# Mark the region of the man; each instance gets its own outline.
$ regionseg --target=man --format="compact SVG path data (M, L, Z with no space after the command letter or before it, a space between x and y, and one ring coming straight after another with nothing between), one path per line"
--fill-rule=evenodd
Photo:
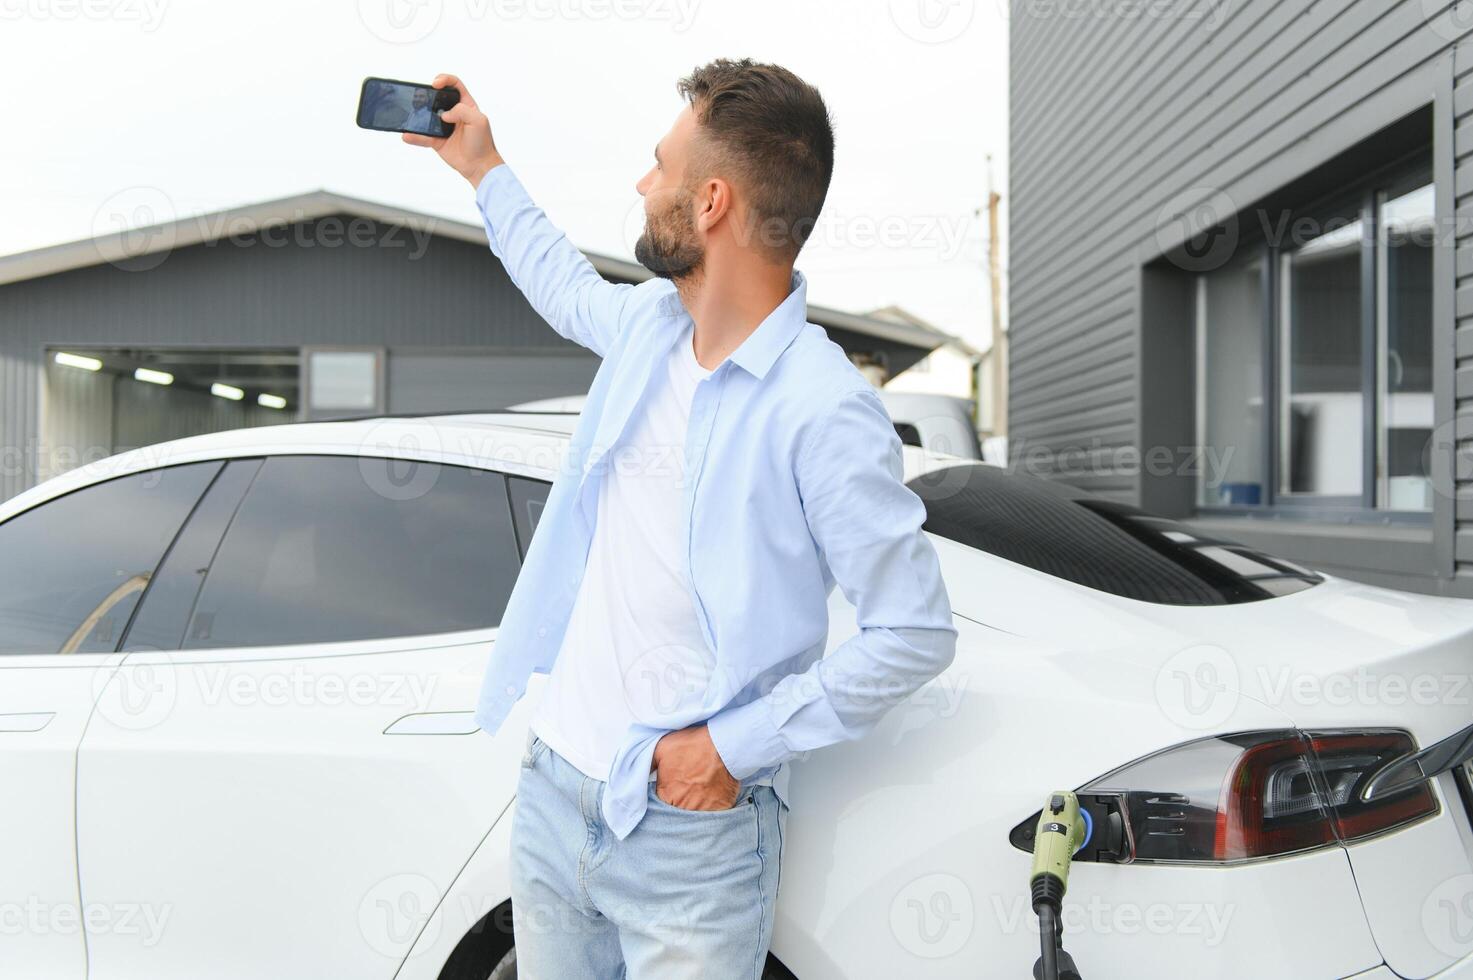
M501 625L476 719L494 733L536 670L551 673L524 757L512 837L512 891L519 970L534 980L759 977L770 941L785 819L787 759L867 732L885 711L944 669L954 655L955 632L935 553L922 533L923 505L901 482L900 441L876 393L819 327L806 323L805 282L792 266L820 213L833 169L833 136L826 108L817 90L778 66L718 59L678 83L686 105L655 149L655 166L638 182L647 220L635 254L657 277L637 286L608 284L532 203L494 145L486 117L456 77L439 75L434 86L457 86L461 102L443 116L457 128L448 140L405 135L406 142L432 147L475 187L491 247L536 310L560 333L603 357L569 450L569 465L555 482ZM825 657L828 595L836 582L857 608L860 632Z
M422 88L415 88L412 93L411 110L403 124L404 128L416 133L427 134L438 132L434 125L434 118L431 108L431 97L429 92Z

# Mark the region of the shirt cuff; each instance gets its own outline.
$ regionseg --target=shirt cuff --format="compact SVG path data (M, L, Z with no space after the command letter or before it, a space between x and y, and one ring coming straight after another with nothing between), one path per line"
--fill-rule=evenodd
M475 189L477 204L489 231L493 231L502 225L509 214L530 200L526 190L505 162L489 170Z
M725 709L707 721L708 733L718 754L732 777L741 780L783 761L786 751L771 716L770 708L765 699L758 698L742 705Z
M487 171L476 188L476 194L478 201L484 199L488 192L494 192L498 184L503 184L508 181L519 186L517 179L510 169L509 165L504 162Z

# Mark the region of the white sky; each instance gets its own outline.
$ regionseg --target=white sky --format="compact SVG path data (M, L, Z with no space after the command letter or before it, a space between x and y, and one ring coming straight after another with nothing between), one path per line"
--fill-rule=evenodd
M148 223L322 188L463 220L477 221L472 192L431 153L353 125L360 80L369 75L428 82L439 70L459 73L489 115L502 152L555 222L582 248L630 259L640 220L633 184L649 165L652 148L682 106L673 83L694 66L722 55L782 63L821 89L836 121L837 165L823 220L800 259L814 302L857 312L895 303L985 348L988 327L985 240L986 155L994 155L997 186L1007 202L1007 0L296 0L0 0L0 71L5 77L11 118L0 173L0 255L116 230L119 218Z

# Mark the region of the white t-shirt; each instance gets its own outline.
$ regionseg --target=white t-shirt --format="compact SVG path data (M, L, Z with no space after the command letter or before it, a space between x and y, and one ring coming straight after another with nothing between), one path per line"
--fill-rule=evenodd
M642 410L630 420L626 440L611 451L599 495L596 522L581 585L559 653L531 728L545 743L588 777L606 781L616 752L633 721L662 729L704 697L715 662L705 641L696 614L681 530L685 484L685 441L692 398L699 382L711 374L694 357L692 328L687 326L664 365L652 378Z

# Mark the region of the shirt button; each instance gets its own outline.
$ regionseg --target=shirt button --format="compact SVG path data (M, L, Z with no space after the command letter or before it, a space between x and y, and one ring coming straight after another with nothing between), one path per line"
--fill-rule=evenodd
M538 627L537 631L538 638L547 636L547 631L546 627Z
M515 686L511 685L508 685L505 690L508 697L515 698L517 692Z

